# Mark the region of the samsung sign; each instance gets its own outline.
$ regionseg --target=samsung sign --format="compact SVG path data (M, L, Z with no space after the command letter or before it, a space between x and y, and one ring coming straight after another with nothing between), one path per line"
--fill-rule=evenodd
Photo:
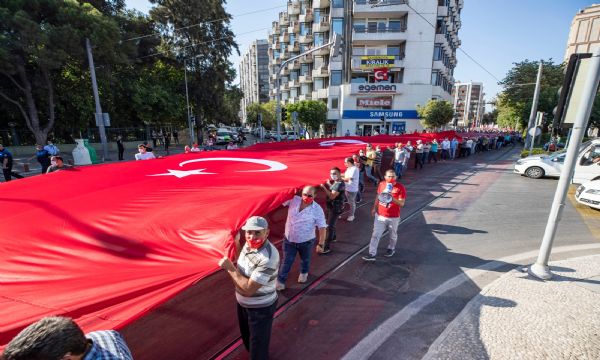
M377 84L375 83L371 84L367 83L365 84L351 84L351 93L354 94L399 94L399 90L402 84L382 83Z
M341 118L348 119L362 119L375 120L379 121L383 115L387 120L398 119L418 119L418 116L416 110L353 110L344 110Z

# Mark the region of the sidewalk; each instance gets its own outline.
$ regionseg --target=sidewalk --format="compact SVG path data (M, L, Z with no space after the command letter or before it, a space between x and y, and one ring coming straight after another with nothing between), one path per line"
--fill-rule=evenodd
M424 359L600 359L600 254L551 263L551 269L555 275L552 280L544 282L531 277L526 273L516 270L508 273L482 290L464 309L431 346Z

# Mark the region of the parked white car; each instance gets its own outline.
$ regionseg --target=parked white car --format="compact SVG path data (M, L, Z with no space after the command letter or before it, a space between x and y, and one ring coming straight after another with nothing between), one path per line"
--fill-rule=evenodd
M281 136L282 138L282 140L299 140L299 137L297 133L293 131L283 131Z
M579 186L576 191L575 196L576 200L580 203L596 209L600 209L600 180L594 180L585 183Z
M514 172L533 178L550 177L559 177L561 173L565 159L566 151L554 153L550 155L537 155L528 157L518 160L515 164ZM596 138L588 141L582 144L579 149L572 180L572 183L579 184L583 183L587 181L600 179L600 164L597 160L600 156L600 138Z
M515 172L528 177L536 179L541 178L545 176L550 177L559 177L561 173L565 158L567 152L558 152L550 155L536 155L517 160L515 164L514 171Z

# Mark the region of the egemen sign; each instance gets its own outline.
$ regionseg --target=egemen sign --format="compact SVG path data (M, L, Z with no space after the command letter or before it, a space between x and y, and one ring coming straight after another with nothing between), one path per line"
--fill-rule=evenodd
M390 84L371 84L373 85L365 84L360 84L358 87L358 93L396 93L397 90L396 85Z

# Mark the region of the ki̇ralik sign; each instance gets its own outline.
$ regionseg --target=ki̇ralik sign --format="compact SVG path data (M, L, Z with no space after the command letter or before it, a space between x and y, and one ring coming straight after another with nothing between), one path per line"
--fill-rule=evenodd
M360 56L360 68L363 69L384 68L389 68L394 67L395 56Z

